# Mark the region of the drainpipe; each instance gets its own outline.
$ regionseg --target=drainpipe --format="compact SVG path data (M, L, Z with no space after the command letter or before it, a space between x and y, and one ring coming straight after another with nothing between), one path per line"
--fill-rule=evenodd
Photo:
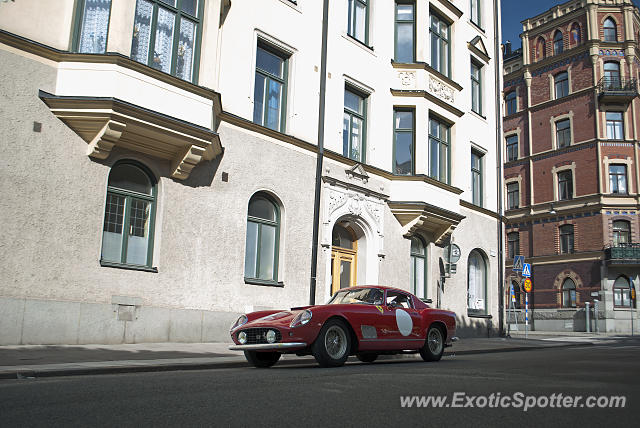
M328 30L328 16L329 0L324 0L323 7L322 40L321 56L320 77L319 109L318 128L317 151L317 160L315 184L314 216L313 223L311 266L309 305L315 305L316 285L318 253L320 205L322 176L322 170L324 150L324 133L325 111L326 81L327 46Z
M504 336L504 277L503 246L504 242L503 235L503 179L502 156L502 127L501 104L502 99L501 74L502 71L501 66L500 34L499 30L501 17L500 12L500 0L493 0L493 11L496 18L494 21L494 36L495 44L494 48L495 56L495 87L497 92L495 97L495 114L497 126L496 141L497 198L498 226L498 269L499 313L499 336Z

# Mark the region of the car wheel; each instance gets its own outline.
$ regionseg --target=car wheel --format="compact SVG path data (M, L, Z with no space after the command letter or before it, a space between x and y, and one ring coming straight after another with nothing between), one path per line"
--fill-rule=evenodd
M351 343L350 334L348 329L342 321L335 319L325 323L312 347L312 353L318 363L322 367L335 367L343 365L347 359L349 355Z
M424 361L439 361L443 355L444 349L444 336L442 331L439 327L431 326L428 331L426 340L424 346L419 350L420 354Z
M373 353L358 353L357 352L356 357L359 361L366 363L370 363L374 362L377 358L379 354Z
M267 368L272 366L281 358L281 354L277 352L264 352L248 351L244 351L245 356L248 362L252 365L257 368Z

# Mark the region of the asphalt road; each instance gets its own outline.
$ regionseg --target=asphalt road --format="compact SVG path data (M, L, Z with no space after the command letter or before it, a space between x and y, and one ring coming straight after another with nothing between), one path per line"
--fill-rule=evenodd
M437 363L424 363L417 360L385 361L369 365L353 362L340 368L323 369L313 365L277 365L270 369L245 368L11 380L0 381L0 426L293 426L301 427L330 426L511 426L519 428L523 426L636 426L640 412L640 341L627 342L607 345L470 355L447 356ZM401 396L447 396L444 408L402 408ZM626 396L625 408L608 409L583 407L588 396ZM518 404L516 397L522 397L522 407L492 408L499 393L501 398L509 397L513 406ZM559 402L573 396L583 396L575 408L557 408ZM543 406L546 400L543 395L552 398L545 408L523 409L528 396ZM474 407L452 407L454 397L461 406L473 403Z

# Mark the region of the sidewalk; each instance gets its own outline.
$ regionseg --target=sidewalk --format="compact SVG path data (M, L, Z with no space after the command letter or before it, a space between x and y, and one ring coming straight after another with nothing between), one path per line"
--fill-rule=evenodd
M240 367L249 367L242 353L228 350L229 343L143 343L141 344L95 345L32 345L0 346L0 379L12 379L30 377L58 376L172 370L189 370ZM475 338L461 339L445 351L445 356L497 352L504 352L555 347L579 346L620 339L613 336L579 336L582 340L576 341L574 336L556 336L536 333L525 339L523 334L516 337L513 333L511 338ZM313 357L298 357L294 355L284 355L279 364L315 364ZM408 358L420 358L414 354L393 356L383 356L379 359ZM351 357L349 361L358 361Z

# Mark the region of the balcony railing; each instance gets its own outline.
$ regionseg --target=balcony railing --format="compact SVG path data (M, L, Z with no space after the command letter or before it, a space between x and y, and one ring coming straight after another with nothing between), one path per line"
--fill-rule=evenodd
M609 100L614 101L629 101L638 95L637 79L635 78L603 77L598 84L598 93L601 100L605 101Z
M613 245L609 247L605 248L605 260L610 263L621 264L640 264L640 243L620 243L622 244Z

